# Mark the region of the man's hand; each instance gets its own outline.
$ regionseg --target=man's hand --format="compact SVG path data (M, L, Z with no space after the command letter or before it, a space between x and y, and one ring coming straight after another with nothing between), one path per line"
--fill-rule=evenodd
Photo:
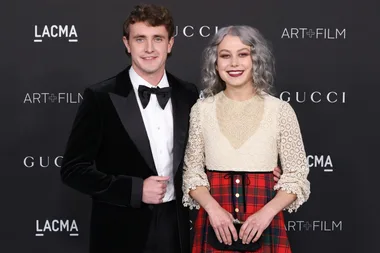
M152 176L144 180L143 184L143 188L142 201L147 204L157 204L162 203L166 192L167 182L168 181L170 177L166 176Z
M282 169L281 171L280 167L276 167L273 172L274 176L274 181L277 182L278 182L279 178L280 179L282 173Z

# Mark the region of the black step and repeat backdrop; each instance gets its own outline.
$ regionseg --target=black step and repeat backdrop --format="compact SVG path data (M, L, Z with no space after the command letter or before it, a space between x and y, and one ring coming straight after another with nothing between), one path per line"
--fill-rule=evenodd
M176 26L174 51L168 62L168 70L185 80L199 84L201 52L210 37L221 27L233 24L247 24L258 28L273 44L277 70L276 85L276 96L290 103L298 115L309 161L312 192L310 200L295 214L286 215L286 227L295 253L345 253L380 252L377 245L379 238L379 184L380 172L378 160L379 126L380 105L378 99L380 80L378 73L380 54L379 5L376 1L330 0L308 1L294 0L176 1L149 1L165 5L172 11ZM75 113L82 98L83 89L87 86L116 74L129 64L122 42L122 24L136 1L124 1L27 0L3 2L1 9L1 107L0 252L78 253L87 251L90 212L90 199L61 184L59 172L63 151Z

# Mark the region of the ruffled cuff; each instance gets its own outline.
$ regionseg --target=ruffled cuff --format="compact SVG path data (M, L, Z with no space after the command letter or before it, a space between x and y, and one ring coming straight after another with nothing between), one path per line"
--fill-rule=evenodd
M199 203L190 196L189 193L191 190L195 190L198 187L203 186L210 190L210 186L207 177L206 173L198 174L200 173L190 173L192 174L187 174L184 178L182 190L183 190L183 197L182 202L185 207L189 207L191 209L195 209L193 208L199 209L200 207Z
M286 207L283 209L288 211L289 213L296 212L299 207L305 202L308 200L310 193L310 185L309 181L301 182L287 182L281 181L282 177L274 187L274 190L282 190L290 194L295 194L297 198L296 199L296 200Z

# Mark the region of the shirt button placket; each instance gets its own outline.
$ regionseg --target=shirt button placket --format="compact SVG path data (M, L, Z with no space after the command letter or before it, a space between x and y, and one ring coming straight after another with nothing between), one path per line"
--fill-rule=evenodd
M237 191L235 195L236 199L235 200L236 205L234 206L237 206L234 211L237 213L239 212L239 207L238 209L239 203L239 199L238 199L240 195L239 195L238 191L240 182L240 180L238 177L235 181L236 185L236 191Z

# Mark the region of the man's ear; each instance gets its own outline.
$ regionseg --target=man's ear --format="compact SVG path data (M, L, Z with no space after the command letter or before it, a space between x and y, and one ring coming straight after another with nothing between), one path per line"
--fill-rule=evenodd
M130 54L130 50L129 41L124 35L122 39L125 46L129 54Z
M172 37L169 39L168 46L168 51L167 49L168 53L171 53L172 48L174 44L174 37Z

